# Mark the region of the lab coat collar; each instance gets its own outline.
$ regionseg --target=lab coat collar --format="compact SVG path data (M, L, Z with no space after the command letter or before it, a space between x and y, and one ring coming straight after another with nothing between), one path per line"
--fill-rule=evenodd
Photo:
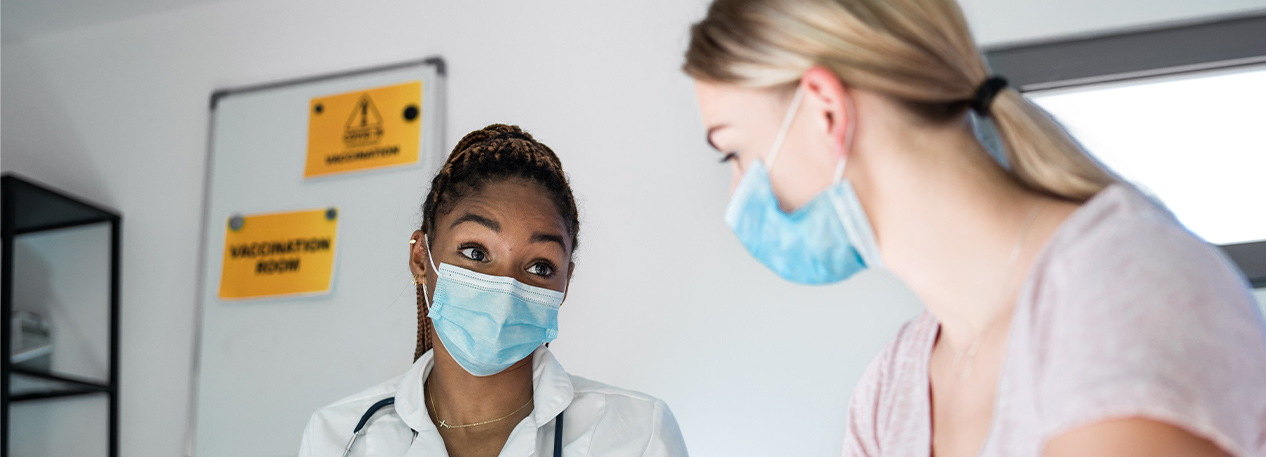
M574 396L574 390L570 377L548 348L542 345L532 353L534 410L529 417L537 429L547 424L570 404ZM417 359L401 380L396 392L395 409L405 423L418 434L418 440L429 438L439 439L438 431L430 419L422 387L434 365L434 350L430 350Z

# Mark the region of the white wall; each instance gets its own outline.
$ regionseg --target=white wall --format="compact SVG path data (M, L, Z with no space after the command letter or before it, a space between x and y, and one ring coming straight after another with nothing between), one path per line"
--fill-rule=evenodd
M1150 27L1160 24L1170 24L1206 20L1266 10L1266 1L1260 0L996 0L959 0L963 6L978 42L985 45L1040 41L1061 37L1092 35L1109 31Z
M748 258L721 221L729 173L705 150L689 83L677 70L688 24L703 14L704 1L646 0L617 4L580 1L512 2L238 0L210 4L34 38L4 46L0 54L4 167L120 210L124 216L122 359L122 454L132 456L170 456L182 453L187 419L205 153L208 97L212 90L441 54L450 64L447 135L450 145L464 133L492 122L520 123L558 151L571 174L582 205L582 252L556 350L572 372L659 395L671 404L695 455L837 455L847 394L869 358L919 304L892 277L871 272L843 285L817 289L786 285ZM982 43L998 43L1264 8L1264 0L1121 0L1117 2L1037 0L970 0L968 14ZM776 436L763 430L786 429L789 422L806 434Z

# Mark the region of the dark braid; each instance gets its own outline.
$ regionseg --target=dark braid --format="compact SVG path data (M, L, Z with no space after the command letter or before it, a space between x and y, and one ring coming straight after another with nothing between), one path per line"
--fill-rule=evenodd
M488 184L516 178L528 180L541 186L566 222L571 242L571 253L578 247L579 222L577 205L560 160L550 148L536 140L517 126L494 124L468 134L458 142L446 162L434 178L423 206L423 218L421 230L424 234L433 234L437 217L450 211L457 202ZM415 360L432 347L429 334L431 324L425 313L421 287L419 287L419 328L418 345L415 351Z

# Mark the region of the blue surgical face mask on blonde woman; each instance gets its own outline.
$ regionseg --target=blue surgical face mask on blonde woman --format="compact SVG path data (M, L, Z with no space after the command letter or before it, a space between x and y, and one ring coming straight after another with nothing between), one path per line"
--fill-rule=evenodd
M835 282L878 262L903 281L927 306L871 364L853 392L844 447L845 456L986 456L1059 457L1091 455L1266 455L1266 392L1257 380L1266 379L1266 325L1242 279L1221 253L1184 230L1175 220L1084 152L1054 121L988 69L954 0L714 0L705 18L693 26L684 69L695 80L697 99L709 142L731 163L735 186L726 218L752 256L787 280L812 284ZM992 158L973 133L969 113L988 118L997 130L1007 168Z
M798 88L769 153L763 161L758 159L751 162L735 190L724 219L751 255L786 280L803 284L818 285L841 281L864 269L880 266L878 249L871 226L851 184L842 178L847 161L845 157L840 158L834 172L832 184L803 206L790 213L782 211L770 180L769 171L775 164L788 130L794 120L804 93Z

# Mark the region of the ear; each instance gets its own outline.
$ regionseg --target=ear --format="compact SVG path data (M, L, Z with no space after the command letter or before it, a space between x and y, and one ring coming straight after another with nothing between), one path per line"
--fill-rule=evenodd
M812 124L822 132L831 141L833 153L837 159L844 155L850 131L854 123L850 89L831 71L821 66L814 66L803 75L800 82L801 89L804 93L804 105L811 110L807 115L812 119Z
M415 230L412 235L409 242L409 267L413 276L418 277L424 277L430 268L429 255L428 251L429 247L426 244L425 238L420 230Z

